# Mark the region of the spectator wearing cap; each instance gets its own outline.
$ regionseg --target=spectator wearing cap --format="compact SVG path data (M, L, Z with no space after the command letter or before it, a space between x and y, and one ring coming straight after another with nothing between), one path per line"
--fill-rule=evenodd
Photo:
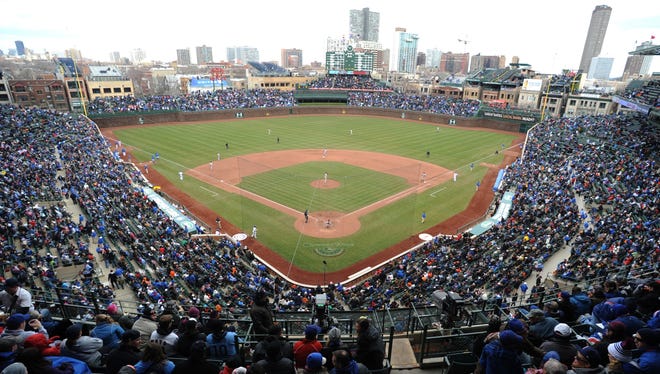
M126 365L135 365L140 359L141 352L139 348L140 344L141 336L137 330L129 329L124 332L121 337L121 341L118 347L110 352L106 361L107 363L105 373L108 374L114 374L122 367Z
M141 342L140 349L144 349L144 348L149 341L152 333L158 328L158 324L156 321L156 312L147 306L143 308L141 316L134 322L132 328L140 333L141 337Z
M121 337L125 330L114 321L108 314L98 314L95 318L96 325L90 332L89 336L99 338L103 340L103 347L102 351L106 353L119 346Z
M191 306L184 318L180 318L174 306L169 306L164 310L173 310L173 312L168 312L170 315L171 313L174 320L174 324L175 328L181 329L181 324L190 322L194 322L195 329L199 332L203 332L206 330L204 325L202 323L202 314L196 306Z
M371 324L369 319L365 317L360 317L357 322L356 327L357 333L356 344L357 346L355 360L364 364L370 370L375 370L382 369L383 365L384 353L385 346L383 341L381 332L376 327Z
M633 339L637 348L641 354L637 359L631 361L632 366L638 368L638 371L629 371L636 373L660 373L660 349L658 345L660 344L660 329L642 328L633 335Z
M571 295L567 291L563 291L558 294L558 299L557 303L559 315L559 322L569 323L574 322L577 318L576 307L571 301Z
M166 314L159 317L157 329L150 335L150 342L154 342L162 346L166 355L171 356L175 355L177 343L179 339L178 335L174 334L173 318L171 314Z
M66 356L74 358L84 362L93 370L98 370L103 371L102 355L99 350L103 347L103 342L101 339L82 335L82 328L79 324L75 324L68 327L66 331L66 337L62 342L60 347L62 356Z
M24 342L24 348L28 348L33 347L37 348L43 356L59 356L61 353L59 343L55 344L54 345L54 341L60 338L56 337L49 339L44 334L37 333L26 338Z
M32 301L32 296L29 291L21 287L17 278L10 278L5 281L4 287L5 286L4 290L0 292L0 303L7 314L18 313L25 314L35 309Z
M327 360L320 352L314 352L309 354L306 360L306 364L302 372L303 374L307 374L318 373L327 374L328 372L327 368L325 367Z
M572 368L566 373L573 374L600 374L605 372L605 369L600 364L600 356L597 350L590 346L587 346L577 351L572 362Z
M60 364L56 364L42 355L38 348L34 347L23 349L16 357L16 361L24 364L28 373L63 374L74 374L74 369L72 365L64 363ZM89 368L87 368L88 372Z
M261 370L265 373L292 374L296 373L294 362L290 359L282 356L280 343L277 341L272 341L266 344L266 358L259 361L254 364L258 370Z
M609 344L607 350L608 362L606 366L606 373L611 374L621 374L626 373L623 366L629 364L632 360L632 350L636 348L632 338L627 338L626 340ZM602 356L601 361L602 363Z
M295 367L301 369L305 367L307 356L313 352L321 352L322 348L322 344L316 339L321 330L319 326L312 324L306 327L304 331L304 338L294 343L293 348Z
M260 290L256 292L253 300L253 304L249 312L253 326L253 330L256 338L260 340L267 336L269 330L274 324L274 320L273 313L269 305L268 297L264 291Z
M492 341L485 346L478 362L475 374L522 373L523 369L522 362L520 357L522 342L522 337L510 330L504 330L499 333L499 338Z
M522 338L522 346L523 356L522 358L525 364L529 364L533 358L537 361L543 357L545 353L544 351L534 345L528 338L529 331L526 325L522 320L516 319L511 319L507 324L506 328L514 332Z
M645 322L636 316L631 314L629 310L633 310L636 308L631 304L630 306L621 304L617 304L614 309L616 318L615 317L614 321L619 321L625 325L625 336L632 336L634 332L645 326Z
M334 367L332 363L332 352L339 349L346 348L344 344L341 339L341 330L337 327L333 325L328 331L325 337L325 342L324 346L321 351L321 354L326 358L326 362L325 366L329 371Z
M334 367L330 372L330 374L369 374L369 369L365 365L356 361L352 359L350 353L346 350L340 349L333 352L332 360Z
M568 325L564 323L559 323L554 328L552 337L541 344L540 349L545 352L554 351L558 353L560 357L560 361L568 367L570 367L575 355L579 348L578 346L570 342L572 331Z
M622 322L614 320L608 323L607 328L604 335L602 339L592 346L598 351L601 358L601 365L606 366L609 361L608 358L608 346L614 343L622 341L626 338L625 326Z
M554 336L554 328L559 322L555 319L546 315L541 309L532 309L529 313L528 317L529 319L529 338L535 345L539 346L544 341Z
M193 373L198 374L218 374L219 368L215 365L212 364L207 361L207 344L203 341L195 341L191 346L189 355L187 356L187 360L178 362L173 370L173 374L188 374Z
M7 336L17 337L19 346L22 347L25 339L34 334L39 333L43 334L48 338L48 331L43 327L38 319L31 319L30 314L12 314L5 322L5 330L0 334L0 338ZM30 327L30 330L26 330L26 326L28 323Z

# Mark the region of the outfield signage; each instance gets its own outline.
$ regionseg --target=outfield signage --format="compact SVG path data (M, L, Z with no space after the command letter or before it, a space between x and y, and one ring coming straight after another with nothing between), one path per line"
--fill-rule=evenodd
M515 121L519 121L533 123L537 122L537 118L535 116L527 115L523 115L511 113L503 113L491 111L483 111L483 116L486 117L498 118L501 119Z

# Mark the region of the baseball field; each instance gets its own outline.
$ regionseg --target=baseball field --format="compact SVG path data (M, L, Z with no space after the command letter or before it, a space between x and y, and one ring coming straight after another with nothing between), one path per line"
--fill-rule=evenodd
M186 209L210 211L222 218L223 232L252 234L255 225L257 237L244 240L245 245L267 247L272 260L281 264L277 270L292 277L297 270L309 273L327 273L330 282L333 275L384 250L424 232L435 235L434 227L465 210L487 172L499 168L507 151L519 149L520 135L498 131L469 129L394 119L354 116L292 116L257 119L240 119L207 123L164 124L156 126L140 126L103 130L109 141L121 140L135 162L149 167L148 179L157 175L167 181L168 188L175 189L190 198L185 204ZM157 152L160 157L152 164L151 159ZM213 228L215 220L208 220L207 224ZM482 185L479 189L489 189L493 186Z

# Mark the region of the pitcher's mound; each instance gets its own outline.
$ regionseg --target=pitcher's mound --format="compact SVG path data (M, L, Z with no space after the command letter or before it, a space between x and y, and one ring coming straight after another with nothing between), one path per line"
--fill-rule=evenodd
M326 181L322 179L318 179L320 180L315 180L311 182L311 186L315 188L324 189L328 189L340 187L341 183L335 180L329 179Z

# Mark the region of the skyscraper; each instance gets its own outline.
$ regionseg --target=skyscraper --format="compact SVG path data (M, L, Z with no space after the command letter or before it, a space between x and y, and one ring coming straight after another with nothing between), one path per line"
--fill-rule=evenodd
M591 20L582 55L579 68L582 72L588 72L593 57L598 57L601 51L605 37L612 9L612 8L606 5L597 5L592 13Z
M206 46L207 45L203 45L201 46L196 47L196 52L197 64L200 65L204 65L208 63L213 63L212 47Z
M16 42L15 40L16 52L18 56L25 56L26 53L23 41L17 40Z
M397 27L395 30L395 36L393 45L393 49L390 56L391 60L390 69L399 72L411 74L415 72L417 57L417 46L419 37L415 34L408 33L405 28Z
M184 49L178 49L176 50L177 56L177 64L180 65L190 65L191 63L191 58L190 51L189 47Z
M373 41L378 42L379 34L379 26L380 14L377 12L371 12L368 7L361 10L350 10L349 19L349 23L350 39Z
M250 61L256 62L260 61L259 53L257 48L246 46L236 46L232 47L227 47L227 61L236 63L240 63L245 64Z

